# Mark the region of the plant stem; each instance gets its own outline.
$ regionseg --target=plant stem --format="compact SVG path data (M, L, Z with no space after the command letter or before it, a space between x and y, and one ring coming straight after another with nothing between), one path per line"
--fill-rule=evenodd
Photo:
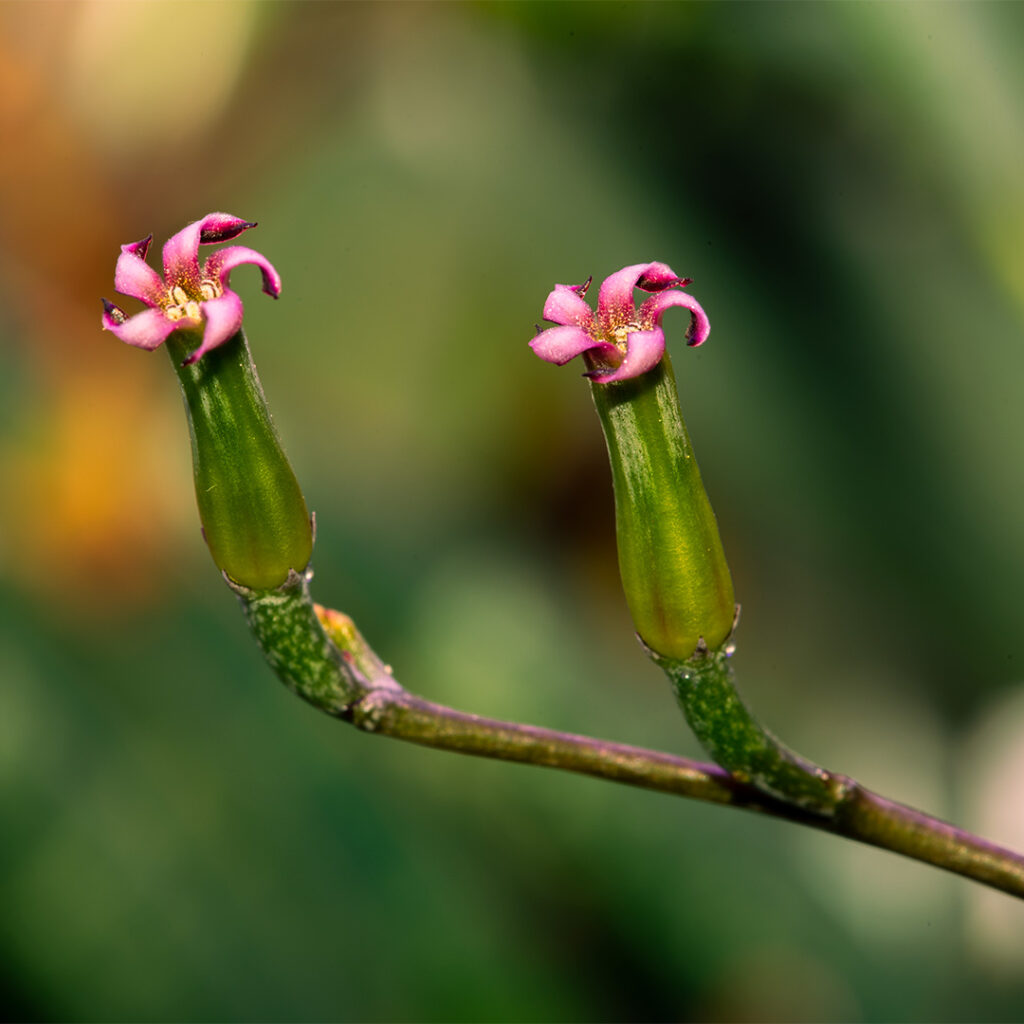
M925 814L881 797L849 779L842 778L841 795L832 813L822 814L771 798L751 784L737 780L722 768L661 752L538 727L480 717L428 701L395 686L369 690L339 716L364 731L455 752L570 771L648 789L754 811L832 833L928 863L1024 899L1024 857Z
M802 803L777 798L755 784L760 780L739 777L720 767L661 752L540 727L485 718L432 702L407 692L363 638L349 616L312 603L306 577L297 575L282 587L260 592L233 585L265 656L286 685L317 708L366 732L454 752L569 771L643 788L754 811L846 837L920 860L1024 899L1024 857L925 814L883 798L843 776L826 773L828 799ZM779 771L804 767L781 759Z
M752 781L739 779L720 767L657 751L539 727L480 717L420 698L402 688L359 633L349 616L317 606L316 612L326 634L369 686L337 716L364 731L459 753L564 770L657 791L759 812L909 856L1024 899L1024 857L923 813L881 797L845 776L822 772L829 798L811 807L772 797ZM782 757L778 771L788 771L788 761Z
M790 749L767 730L754 718L736 689L730 659L731 643L715 651L700 650L686 661L673 661L649 652L654 660L667 674L689 725L709 755L737 780L749 783L772 796L825 816L833 815L845 796L850 780L825 770Z

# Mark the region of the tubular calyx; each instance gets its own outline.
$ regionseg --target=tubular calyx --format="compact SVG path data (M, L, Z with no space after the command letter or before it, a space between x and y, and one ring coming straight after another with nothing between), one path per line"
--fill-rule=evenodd
M591 390L607 443L614 485L619 566L626 598L639 637L655 655L680 662L690 658L702 642L710 651L719 648L730 636L735 616L734 592L713 511L705 491L690 440L679 407L674 376L667 354L652 370L638 377L609 384L591 383Z
M165 342L180 382L190 429L196 497L206 542L216 565L235 583L254 590L276 588L288 580L292 570L301 574L310 560L313 543L311 522L305 500L274 428L244 334L240 329L231 339L190 365L182 365L197 343L192 331L176 331Z

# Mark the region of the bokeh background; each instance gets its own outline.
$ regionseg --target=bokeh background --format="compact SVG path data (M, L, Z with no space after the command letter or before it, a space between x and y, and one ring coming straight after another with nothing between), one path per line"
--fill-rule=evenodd
M1024 847L1024 467L1024 68L1022 4L495 4L105 3L0 4L0 993L8 1020L494 1021L611 1020L1004 1021L1024 1015L1024 906L932 869L774 821L541 770L457 758L354 733L293 699L263 665L198 536L181 402L165 356L126 348L98 328L119 245L222 209L261 222L246 240L273 260L286 282L280 303L262 298L253 269L236 270L252 346L278 423L318 521L316 597L350 612L410 689L471 710L697 754L661 679L636 647L616 579L608 473L598 426L577 368L544 365L526 349L549 287L656 258L689 275L714 325L710 344L694 352L668 314L683 402L744 607L737 666L746 695L768 724L810 757L1008 844Z

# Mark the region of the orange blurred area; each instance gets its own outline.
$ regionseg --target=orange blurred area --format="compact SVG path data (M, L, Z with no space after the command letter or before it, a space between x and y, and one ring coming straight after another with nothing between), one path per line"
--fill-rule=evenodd
M159 167L172 143L188 175L197 174L203 151L197 133L221 116L240 68L221 70L219 90L195 82L178 98L186 111L202 100L204 118L174 118L168 131L160 131L154 104L163 102L161 83L152 79L153 34L167 13L159 5L59 4L10 4L0 12L0 136L4 141L0 170L0 270L12 322L7 344L16 347L32 397L27 418L0 444L0 478L9 543L3 571L43 598L84 606L92 614L116 618L125 606L156 599L175 547L194 534L187 503L176 502L183 460L160 454L168 442L174 402L160 402L156 373L141 370L142 353L125 351L100 331L100 295L113 296L112 275L118 245L159 226L164 216L133 183L163 176ZM93 90L114 52L125 65L139 48L148 56L118 71L120 89ZM141 116L153 135L125 161L125 127ZM238 4L238 11L211 14L213 21L251 23L253 12ZM176 423L175 451L186 434ZM103 600L82 602L102 589Z

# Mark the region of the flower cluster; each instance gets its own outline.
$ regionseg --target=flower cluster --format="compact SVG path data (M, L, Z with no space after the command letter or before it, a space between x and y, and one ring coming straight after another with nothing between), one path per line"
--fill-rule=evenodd
M585 374L595 383L610 383L637 377L653 368L664 355L665 340L660 321L664 313L671 306L683 306L691 312L691 323L687 333L689 346L701 345L709 335L708 319L699 303L682 289L691 281L676 275L666 264L654 262L628 266L606 278L600 286L596 316L584 298L592 279L579 286L556 285L548 297L543 310L544 319L559 326L540 331L529 345L541 359L560 365L585 352L592 368ZM653 294L637 308L633 293L636 287Z
M264 292L276 298L280 295L281 280L276 270L260 253L243 246L231 246L211 254L200 267L198 253L200 244L215 244L231 240L256 224L224 213L212 213L186 227L167 241L163 248L163 279L145 262L153 236L123 246L116 265L114 283L117 291L144 303L148 308L130 317L120 307L104 299L103 327L128 344L151 350L161 345L174 330L203 330L201 344L188 357L186 365L191 364L235 335L242 325L243 307L241 299L228 285L231 269L248 262L260 266Z

